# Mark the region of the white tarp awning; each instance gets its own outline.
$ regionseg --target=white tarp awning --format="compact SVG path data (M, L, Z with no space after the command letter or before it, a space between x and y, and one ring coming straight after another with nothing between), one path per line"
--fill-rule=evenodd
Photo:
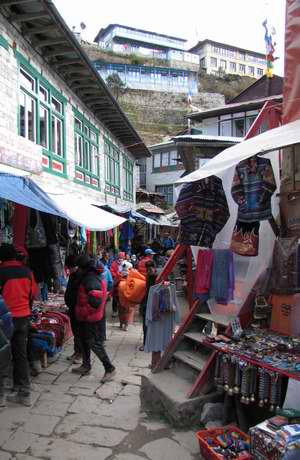
M257 154L263 154L295 144L300 143L300 120L295 121L268 131L242 142L223 151L209 161L199 169L177 180L176 184L196 181L214 175L218 175L228 169L237 164L241 161L251 157Z
M82 197L71 192L60 192L52 189L39 183L40 188L42 189L55 204L57 208L61 211L60 216L82 227L85 227L93 231L106 231L120 225L126 221L126 219L92 205L92 202L87 199Z

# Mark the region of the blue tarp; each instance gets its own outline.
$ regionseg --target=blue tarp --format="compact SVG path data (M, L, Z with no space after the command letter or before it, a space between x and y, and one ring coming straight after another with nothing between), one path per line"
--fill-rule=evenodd
M61 211L43 190L29 178L27 177L18 176L6 173L0 173L0 197L22 205L48 213L56 215L62 215Z

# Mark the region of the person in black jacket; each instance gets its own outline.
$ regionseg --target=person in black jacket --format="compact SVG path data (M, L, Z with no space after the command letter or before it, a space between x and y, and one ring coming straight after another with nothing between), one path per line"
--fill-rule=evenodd
M65 302L69 309L70 321L74 339L74 351L72 355L67 358L67 359L72 361L73 364L81 364L82 358L81 348L79 334L79 325L77 319L76 321L75 309L77 301L80 278L78 270L76 256L70 254L65 261L65 265L69 270L70 274L65 294Z
M9 366L11 359L11 354L10 339L12 335L13 331L13 323L12 316L7 307L2 296L0 294L0 407L4 407L6 404L4 389L4 379L8 376Z

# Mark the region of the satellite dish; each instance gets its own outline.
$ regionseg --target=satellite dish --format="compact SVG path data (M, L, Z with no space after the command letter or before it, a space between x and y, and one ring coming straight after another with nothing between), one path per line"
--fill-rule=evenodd
M83 31L86 27L85 23L83 22L82 23L81 21L80 26Z

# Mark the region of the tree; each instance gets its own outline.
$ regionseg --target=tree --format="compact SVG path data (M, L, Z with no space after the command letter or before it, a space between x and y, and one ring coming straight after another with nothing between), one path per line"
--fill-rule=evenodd
M110 89L117 100L121 94L123 94L126 92L127 88L126 84L124 83L118 74L119 73L113 73L107 77L106 80L107 85Z

